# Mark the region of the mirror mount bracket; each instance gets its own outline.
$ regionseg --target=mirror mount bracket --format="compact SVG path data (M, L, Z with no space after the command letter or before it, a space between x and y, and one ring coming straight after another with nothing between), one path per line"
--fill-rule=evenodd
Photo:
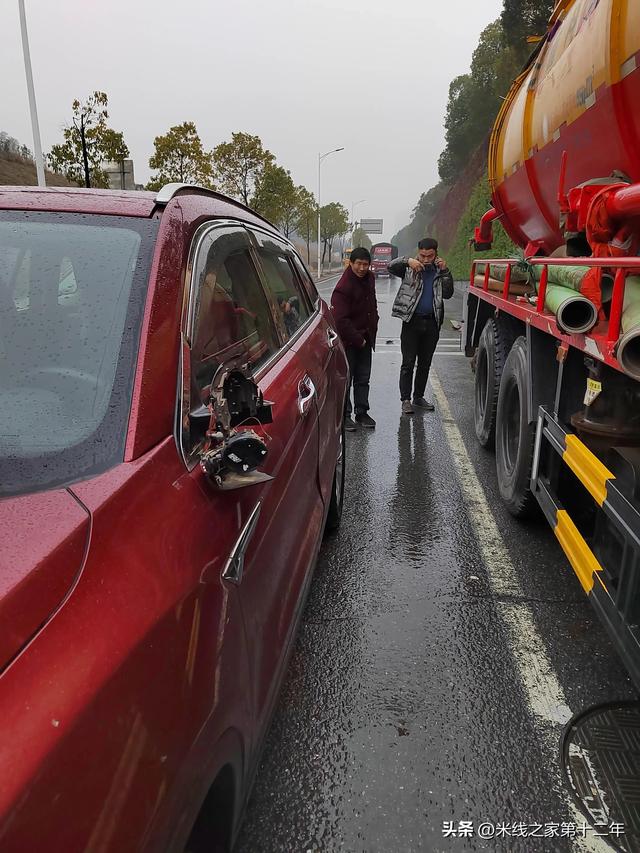
M206 443L200 461L201 467L210 482L222 491L226 491L272 480L272 476L256 471L264 462L267 455L267 447L262 437L249 425L251 421L258 424L272 423L271 403L266 401L251 374L249 366L231 363L222 366L215 375L210 387L208 398L209 426L206 433Z

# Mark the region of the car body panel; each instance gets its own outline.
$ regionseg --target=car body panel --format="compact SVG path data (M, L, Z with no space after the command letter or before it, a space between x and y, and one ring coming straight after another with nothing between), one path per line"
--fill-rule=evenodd
M345 396L344 395L348 373L348 363L329 308L324 301L320 299L318 312L306 338L294 343L293 347L304 363L317 388L317 401L319 412L319 475L321 492L324 502L328 505L332 488L336 449L339 434L342 426Z
M63 489L0 500L0 512L6 544L0 564L0 614L7 613L0 649L9 663L0 677L0 710L5 736L0 739L0 849L9 853L43 849L56 853L71 851L182 851L205 794L223 767L230 769L235 791L233 823L237 822L280 685L320 543L337 451L346 383L346 363L341 345L331 348L326 337L332 321L321 300L297 335L254 375L274 420L260 429L269 451L261 470L273 479L231 491L216 489L198 464L186 464L175 438L177 403L181 396L181 335L192 242L202 223L224 218L270 230L263 220L229 201L200 192L180 192L159 211L151 194L18 190L0 194L0 207L29 210L51 209L161 217L145 307L123 460L107 471ZM260 515L245 548L243 572L238 583L225 576L227 563L257 505ZM301 406L311 387L315 387L311 405Z
M31 638L47 621L69 592L81 571L89 536L89 514L65 489L37 494L27 495L0 501L0 668L6 666Z

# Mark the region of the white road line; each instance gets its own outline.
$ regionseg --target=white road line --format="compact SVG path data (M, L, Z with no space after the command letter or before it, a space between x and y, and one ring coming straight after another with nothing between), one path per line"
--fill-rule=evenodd
M537 722L540 735L547 752L544 759L550 768L557 764L560 729L573 715L551 663L546 654L544 643L536 628L532 612L524 597L515 569L449 406L448 401L437 375L432 369L430 381L441 416L441 421L459 478L467 509L475 530L491 588L496 598L507 597L512 601L496 600L495 606L505 625L514 660L529 707ZM610 847L602 838L589 836L585 839L575 839L577 849L585 851L611 851ZM576 821L582 823L584 818L566 791L565 800Z

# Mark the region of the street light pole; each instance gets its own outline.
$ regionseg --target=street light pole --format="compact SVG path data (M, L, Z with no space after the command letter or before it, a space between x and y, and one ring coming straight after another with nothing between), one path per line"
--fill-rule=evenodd
M352 245L353 243L353 237L355 233L355 229L354 210L359 204L364 203L367 199L363 199L352 203L351 210L352 234ZM352 248L356 248L353 245Z
M317 241L318 245L317 254L317 278L319 279L321 275L321 256L320 252L321 240L321 218L320 214L321 200L321 164L324 159L331 154L344 150L344 146L322 154L318 153L318 191L317 202L318 206L317 229Z
M36 167L38 186L46 187L43 157L40 136L32 72L28 39L24 0L18 0L19 11L27 88L30 108L34 148L34 154Z

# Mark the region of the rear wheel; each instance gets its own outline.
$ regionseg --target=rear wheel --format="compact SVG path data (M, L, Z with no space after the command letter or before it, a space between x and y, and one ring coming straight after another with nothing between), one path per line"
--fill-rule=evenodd
M495 440L496 416L501 377L508 354L513 342L514 337L507 325L491 318L485 325L481 335L476 353L474 409L474 423L477 439L482 446L488 449L494 448Z
M325 527L325 534L333 532L338 529L341 520L343 505L345 478L345 428L343 422L339 438L339 443L330 501Z
M512 516L523 518L531 516L538 505L530 487L535 435L535 423L529 424L527 418L528 374L526 338L520 337L514 342L503 369L498 398L496 425L496 467L499 491Z

